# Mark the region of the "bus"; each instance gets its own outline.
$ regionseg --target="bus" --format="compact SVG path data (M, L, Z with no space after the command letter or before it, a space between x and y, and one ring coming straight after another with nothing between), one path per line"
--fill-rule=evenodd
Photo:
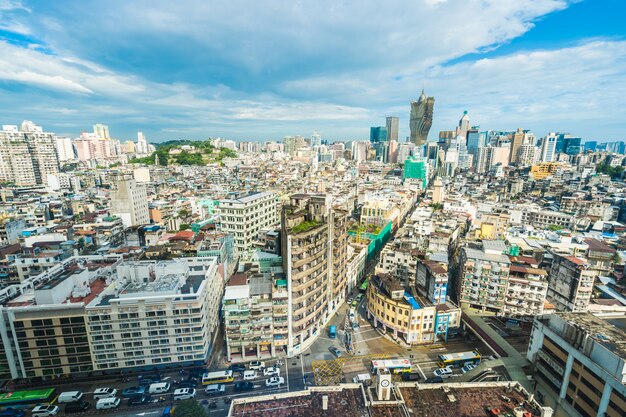
M222 383L229 383L234 381L233 372L233 371L229 370L225 371L212 372L203 374L202 379L202 385L208 385Z
M481 359L481 356L477 349L472 351L469 351L456 353L452 353L439 355L439 362L436 364L441 368L449 366L454 367L461 367L470 364L476 365L480 363Z
M376 374L377 370L383 368L387 368L390 372L395 373L400 373L411 372L412 366L410 360L406 359L393 359L389 360L372 360L371 373Z
M57 391L53 388L43 388L35 390L29 390L9 392L0 394L0 407L46 403L52 401L55 397Z

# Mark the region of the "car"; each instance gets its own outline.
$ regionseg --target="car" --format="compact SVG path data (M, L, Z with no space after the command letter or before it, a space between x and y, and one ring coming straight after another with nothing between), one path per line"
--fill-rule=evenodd
M265 363L262 361L253 361L249 363L249 369L252 370L259 370L265 368Z
M442 377L448 377L454 374L451 367L449 366L446 367L440 368L435 370L434 373L435 376Z
M95 389L93 393L93 398L95 399L110 398L117 396L117 389L113 388L107 388L99 388Z
M196 394L196 389L192 388L179 388L181 389L176 389L173 394L173 398L175 401L192 399L195 398Z
M244 371L243 375L243 379L246 381L255 379L257 376L256 372L252 370L247 370L249 371Z
M351 296L349 299L348 297L347 304L350 305L352 304L353 299Z
M351 310L349 314L349 320L352 322L354 322L356 318L355 312Z
M273 376L275 377L271 377L266 380L266 386L269 387L276 387L281 385L284 384L285 381L283 377Z
M439 376L435 376L435 377L430 378L425 381L427 383L443 383L443 378Z
M133 386L135 387L130 387L123 390L122 393L122 397L127 398L143 396L146 392L146 388L142 386Z
M68 403L65 407L65 414L78 413L84 412L90 408L90 403L86 401L80 401L76 402Z
M117 408L120 404L120 399L118 398L105 398L98 400L96 404L96 410L100 410L111 409Z
M33 408L32 413L32 417L45 417L54 416L58 414L60 410L58 406L50 405L38 405Z
M363 294L358 294L356 298L358 304L359 303L362 301L362 300L364 296Z
M476 365L472 364L468 364L464 366L463 367L461 370L463 374L464 374L476 368Z
M352 325L352 329L355 330L359 329L360 327L359 323L357 322L353 322Z
M170 390L171 386L169 383L152 383L148 388L148 394L161 394L166 393Z
M197 379L194 378L179 382L177 386L179 388L196 388L198 383Z
M276 367L272 366L274 367L269 367L264 369L263 371L263 375L266 376L276 376L280 375L280 368Z
M163 417L172 417L174 410L175 407L171 406L166 406L164 410L162 416Z
M352 301L351 305L353 308L358 306L358 302L356 299Z
M142 396L138 396L129 398L128 403L127 401L128 406L138 406L148 404L151 402L151 396L147 395L140 395Z
M234 372L243 372L246 370L246 366L243 364L231 364L228 369Z
M67 392L62 392L57 398L57 403L68 403L81 401L83 399L84 395L81 391L65 391Z
M152 384L161 382L161 378L160 375L156 374L150 374L148 375L142 375L138 376L138 380L140 385L150 385Z
M254 389L254 385L252 382L248 381L243 381L245 382L239 382L235 384L234 389L235 392L241 392L250 391Z
M330 346L328 349L334 356L338 358L342 356L341 353L341 352L338 348L334 346Z
M19 409L11 408L7 408L1 411L0 412L0 417L24 417L26 414L23 410Z
M212 385L207 385L205 388L205 393L209 395L217 395L224 394L226 389L226 388L225 384L210 384Z
M422 377L419 373L415 373L405 372L406 373L402 373L402 380L405 381L409 382L414 381L419 381L423 378Z

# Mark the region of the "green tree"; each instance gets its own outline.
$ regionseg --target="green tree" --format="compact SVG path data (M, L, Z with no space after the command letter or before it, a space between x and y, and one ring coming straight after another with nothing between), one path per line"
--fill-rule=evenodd
M179 230L180 231L184 231L190 229L191 225L189 224L181 224Z
M202 406L194 398L189 400L184 400L177 403L173 413L173 417L206 417L207 414Z

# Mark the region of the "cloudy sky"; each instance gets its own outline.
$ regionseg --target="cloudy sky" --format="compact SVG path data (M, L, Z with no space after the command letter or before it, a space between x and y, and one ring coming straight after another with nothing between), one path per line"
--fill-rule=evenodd
M550 131L570 132L589 140L626 140L626 26L623 22L623 0L533 0L275 1L154 0L60 1L0 0L0 124L18 124L26 118L55 133L76 136L96 123L108 124L114 138L136 138L136 130L143 130L151 141L182 138L200 139L218 136L243 140L279 139L290 134L308 135L316 128L326 140L368 139L370 126L384 125L387 114L401 117L401 138L408 135L409 104L423 89L436 98L435 119L429 138L435 140L439 130L453 129L464 109L469 111L471 122L485 129L510 130L523 126L541 136Z

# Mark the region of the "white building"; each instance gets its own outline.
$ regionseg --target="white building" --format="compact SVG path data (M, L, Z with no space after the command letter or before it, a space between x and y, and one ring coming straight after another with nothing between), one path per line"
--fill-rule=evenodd
M541 150L541 162L555 162L556 152L557 137L555 133L551 133L542 139Z
M149 224L150 222L146 189L144 185L140 185L133 179L123 179L118 180L116 189L111 191L111 212L122 219L125 227Z
M64 137L55 137L55 146L57 151L58 157L60 162L76 159L74 150L71 139Z

